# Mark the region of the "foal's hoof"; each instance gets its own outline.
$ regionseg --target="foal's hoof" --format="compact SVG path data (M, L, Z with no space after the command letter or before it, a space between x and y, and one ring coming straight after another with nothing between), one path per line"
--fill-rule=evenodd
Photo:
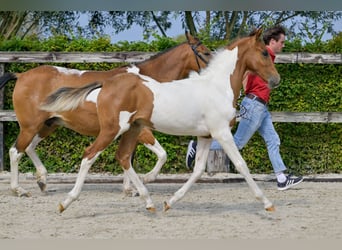
M58 208L59 213L61 213L66 209L64 207L60 202Z
M20 197L31 197L32 195L31 193L27 191L20 187L18 188L12 190L12 191L15 196Z
M146 207L146 210L152 213L155 213L156 212L156 208L154 207Z
M165 200L164 203L164 212L168 211L171 207Z
M275 210L275 209L274 205L271 206L264 209L269 212L274 212Z
M127 189L123 191L124 195L128 197L136 197L140 196L138 191L133 189Z
M46 185L47 187L46 183L45 183L41 181L37 181L37 183L41 191L41 192L45 192L46 190Z

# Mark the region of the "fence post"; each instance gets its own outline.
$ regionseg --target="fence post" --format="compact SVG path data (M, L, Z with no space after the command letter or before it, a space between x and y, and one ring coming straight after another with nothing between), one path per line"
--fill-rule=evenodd
M4 126L3 122L0 122L0 172L4 170ZM4 88L0 89L0 110L2 110L4 106ZM1 77L4 73L4 64L0 64L0 75Z

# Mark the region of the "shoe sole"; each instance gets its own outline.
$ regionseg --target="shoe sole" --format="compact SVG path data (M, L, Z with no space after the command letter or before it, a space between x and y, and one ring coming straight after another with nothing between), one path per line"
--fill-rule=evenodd
M284 191L293 187L301 183L304 179L303 177L299 182L291 184L282 188L280 188L278 187L279 192L280 191Z

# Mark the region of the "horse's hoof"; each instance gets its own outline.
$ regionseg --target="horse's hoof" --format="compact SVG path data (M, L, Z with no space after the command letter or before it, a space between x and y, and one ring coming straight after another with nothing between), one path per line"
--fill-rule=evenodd
M125 190L123 191L125 196L130 197L136 197L140 196L138 191L137 190L127 189L129 190Z
M164 205L164 212L168 211L171 207L165 200Z
M269 212L274 212L275 211L275 207L273 205L264 209Z
M58 208L59 213L61 213L66 209L64 207L60 202Z
M156 212L156 208L154 207L147 207L146 210L152 213L155 213Z
M46 188L46 183L39 181L37 181L37 183L41 191L41 192L45 192Z
M31 197L32 195L31 193L21 188L17 188L19 189L13 189L12 191L14 195L21 198L22 197Z

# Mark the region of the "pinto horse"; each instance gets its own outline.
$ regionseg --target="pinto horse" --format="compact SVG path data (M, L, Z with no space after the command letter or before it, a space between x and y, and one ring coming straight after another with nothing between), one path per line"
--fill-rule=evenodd
M101 129L95 141L85 150L75 185L63 202L59 204L59 211L63 212L74 200L78 199L88 171L102 151L114 140L121 136L116 157L146 203L146 210L155 211L155 207L147 189L134 170L131 164L130 158L136 146L140 131L146 126L163 133L174 135L190 135L198 137L198 141L194 172L185 184L174 195L169 201L164 203L164 211L168 210L175 202L182 198L192 185L198 180L205 170L205 166L212 138L216 139L220 143L238 171L242 174L257 198L262 201L266 210L273 211L274 207L257 185L251 176L247 167L236 146L228 123L235 117L235 109L234 105L235 95L232 88L233 81L242 85L242 77L246 70L259 74L267 82L269 87L273 88L279 85L280 77L268 53L264 43L260 40L261 30L257 30L253 35L239 40L233 44L224 48L215 54L207 67L197 75L192 74L189 78L162 84L147 76L140 74L138 68L132 68L127 72L101 82L96 82L80 88L62 88L47 98L46 103L40 107L50 113L52 117L63 117L65 112L87 105L87 101L93 100L97 105L99 121ZM99 90L96 98L89 99L93 92Z
M94 81L103 81L120 73L127 72L128 66L117 68L107 71L78 71L78 70L44 65L35 68L23 73L7 73L0 78L0 88L4 86L6 82L13 79L17 79L13 94L13 104L17 119L20 126L20 132L14 145L10 148L11 188L14 193L19 196L30 196L29 192L19 186L18 177L19 162L25 152L29 156L37 170L37 182L42 192L46 190L47 170L39 158L35 151L37 144L49 135L59 126L64 126L84 135L97 136L100 129L97 115L96 106L93 102L89 102L81 108L63 115L66 117L63 120L58 117L51 117L50 113L44 111L39 108L48 95L59 88L66 86L71 87L80 87ZM198 71L205 67L211 55L211 51L207 48L196 38L186 32L187 41L179 45L158 54L143 62L136 64L142 74L148 75L156 79L160 82L166 82L187 77L191 71ZM144 178L145 182L153 181L166 160L166 153L155 138L150 130L146 128L142 130L138 140L157 155L158 159L155 166L151 172L147 173ZM125 193L134 192L131 188L129 180L124 174L124 188Z

